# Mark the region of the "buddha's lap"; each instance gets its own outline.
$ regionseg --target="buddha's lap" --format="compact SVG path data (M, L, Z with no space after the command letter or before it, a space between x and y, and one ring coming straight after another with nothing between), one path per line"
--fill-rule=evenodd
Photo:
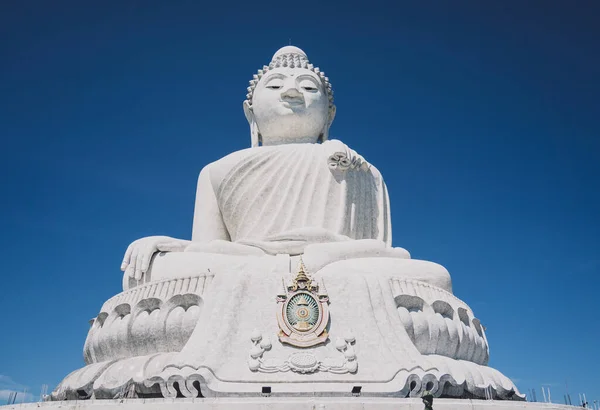
M292 271L296 268L292 262L295 258L288 255L265 255L261 256L239 255L232 255L198 252L183 252L179 253L165 253L155 254L150 269L139 282L130 279L126 281L126 289L150 282L189 277L205 274L218 275L222 272L242 271L246 269L263 270L267 273L280 272L284 274L290 273L290 266ZM333 261L315 271L311 271L311 266L317 266L310 260L310 254L306 254L303 259L309 271L314 276L330 277L356 274L381 275L398 278L421 281L440 288L452 293L450 275L444 267L438 264L427 261L384 256L359 257Z
M450 274L443 266L432 262L421 260L384 257L367 257L363 258L350 259L334 262L324 267L318 271L318 275L324 277L334 277L342 275L357 275L361 274L376 275L382 275L386 277L424 282L452 293L452 288Z

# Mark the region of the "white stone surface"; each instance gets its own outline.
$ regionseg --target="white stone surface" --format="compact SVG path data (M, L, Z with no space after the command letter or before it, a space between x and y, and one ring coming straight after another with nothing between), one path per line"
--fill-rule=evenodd
M345 392L345 396L328 398L307 394L302 397L294 397L284 398L275 396L260 398L213 398L205 399L201 398L191 399L184 398L172 399L138 399L96 400L61 402L49 402L20 404L0 406L1 410L36 410L40 408L46 410L55 410L67 408L74 410L218 410L356 410L423 410L423 404L421 399L413 399L350 397L350 392ZM460 399L435 399L433 403L434 410L574 410L582 407L569 406L551 403L538 403L503 401Z
M250 83L243 110L250 124L252 147L233 153L203 168L198 179L191 241L159 235L140 239L129 245L122 263L124 292L108 300L93 321L83 350L87 366L68 375L51 395L53 400L95 398L111 399L125 395L144 397L189 397L260 396L262 387L269 384L274 395L346 396L353 385L361 385L363 396L419 397L426 389L436 396L522 399L512 381L488 365L489 349L483 326L467 305L453 295L450 275L445 268L432 262L411 259L407 250L391 247L390 206L386 186L378 169L341 141L327 139L335 113L330 82L320 70L309 63L305 53L294 47L283 47ZM326 288L328 323L318 330L328 342L305 349L280 343L276 296L294 274L301 257L311 276Z
M162 236L143 238L132 243L126 252L122 269L126 270L126 276L139 280L148 269L151 255L160 251L189 251L204 252L219 248L216 252L237 255L241 253L254 254L260 250L269 254L302 254L306 246L316 243L329 243L353 240L372 239L384 242L387 247L391 247L391 226L387 190L379 172L372 166L365 166L366 161L340 141L330 140L320 144L289 144L252 148L236 152L207 166L202 170L198 182L192 242ZM330 157L342 153L354 167L332 169ZM402 250L395 254L400 257L407 257L408 253ZM243 252L243 244L253 248Z
M263 67L251 81L244 108L251 130L253 148L235 152L203 168L198 180L192 242L162 236L143 238L133 242L127 250L121 267L125 272L124 289L128 288L131 276L137 282L148 271L152 254L162 251L170 252L201 249L198 245L218 241L246 244L263 249L268 253L301 254L306 245L316 242L335 242L350 239L379 239L391 246L391 230L387 192L381 175L358 154L340 141L327 141L330 126L335 116L331 84L323 72L309 63L306 54L296 47L286 46L276 52L270 65Z

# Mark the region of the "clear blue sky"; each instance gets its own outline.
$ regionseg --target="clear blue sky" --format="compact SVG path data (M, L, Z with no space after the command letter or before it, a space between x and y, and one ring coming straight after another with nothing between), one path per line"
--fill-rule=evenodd
M90 318L95 317L104 301L121 290L121 258L130 241L153 234L190 238L196 179L202 166L250 143L249 130L241 108L249 78L289 39L327 73L334 87L338 114L331 132L377 166L388 184L392 205L394 245L407 248L415 258L438 261L451 271L456 295L467 302L488 329L492 365L513 379L522 391L550 384L554 401L562 401L566 380L571 393L585 392L589 399L599 399L600 178L600 4L596 1L464 1L325 3L312 2L86 1L4 1L0 7L0 170L2 177L0 204L0 391L25 386L36 395L44 382L52 388L69 372L83 365L82 350Z

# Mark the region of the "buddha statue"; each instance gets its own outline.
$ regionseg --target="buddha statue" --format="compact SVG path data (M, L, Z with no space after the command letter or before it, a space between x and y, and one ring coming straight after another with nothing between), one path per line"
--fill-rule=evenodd
M391 248L391 227L387 191L381 175L376 168L340 141L327 139L336 112L331 84L323 72L309 63L305 53L296 47L288 46L278 51L270 64L258 72L251 81L243 107L250 126L252 147L231 154L205 167L199 175L191 241L161 236L142 238L132 243L126 251L121 269L125 271L124 289L128 289L143 281L150 268L153 255L158 252L192 252L228 255L305 255L304 262L314 270L340 259L370 255L384 255L396 258L409 258L408 252L400 248ZM430 265L439 277L433 279L449 290L449 276L442 267ZM171 274L165 263L158 263L149 275L154 279ZM204 259L213 270L218 270L214 257L204 258L196 256L197 263ZM318 244L338 244L319 248Z
M510 380L488 365L489 351L484 328L468 306L452 294L450 275L440 264L412 259L405 249L392 246L390 208L386 186L377 168L342 142L328 137L336 113L331 82L298 47L286 46L277 51L270 62L253 76L242 108L250 126L251 147L237 151L202 168L198 179L191 240L155 236L138 239L127 248L123 261L123 292L106 301L92 324L83 350L87 366L66 377L51 396L55 399L115 398L125 395L140 397L260 395L262 386L269 383L276 394L297 394L305 391L336 395L349 391L360 380L364 394L419 397L426 390L433 396L522 398Z

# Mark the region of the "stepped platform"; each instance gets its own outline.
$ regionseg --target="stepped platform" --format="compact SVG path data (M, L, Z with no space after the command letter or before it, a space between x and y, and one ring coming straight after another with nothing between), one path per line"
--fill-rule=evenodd
M312 397L273 397L251 398L208 398L187 399L183 398L169 399L136 399L61 401L30 403L0 406L0 410L56 410L61 409L78 410L210 410L328 410L422 410L424 406L421 399L409 398L326 397ZM435 399L433 405L434 410L514 410L527 409L548 410L552 409L573 410L579 407L548 403L537 403L509 401L457 399Z

